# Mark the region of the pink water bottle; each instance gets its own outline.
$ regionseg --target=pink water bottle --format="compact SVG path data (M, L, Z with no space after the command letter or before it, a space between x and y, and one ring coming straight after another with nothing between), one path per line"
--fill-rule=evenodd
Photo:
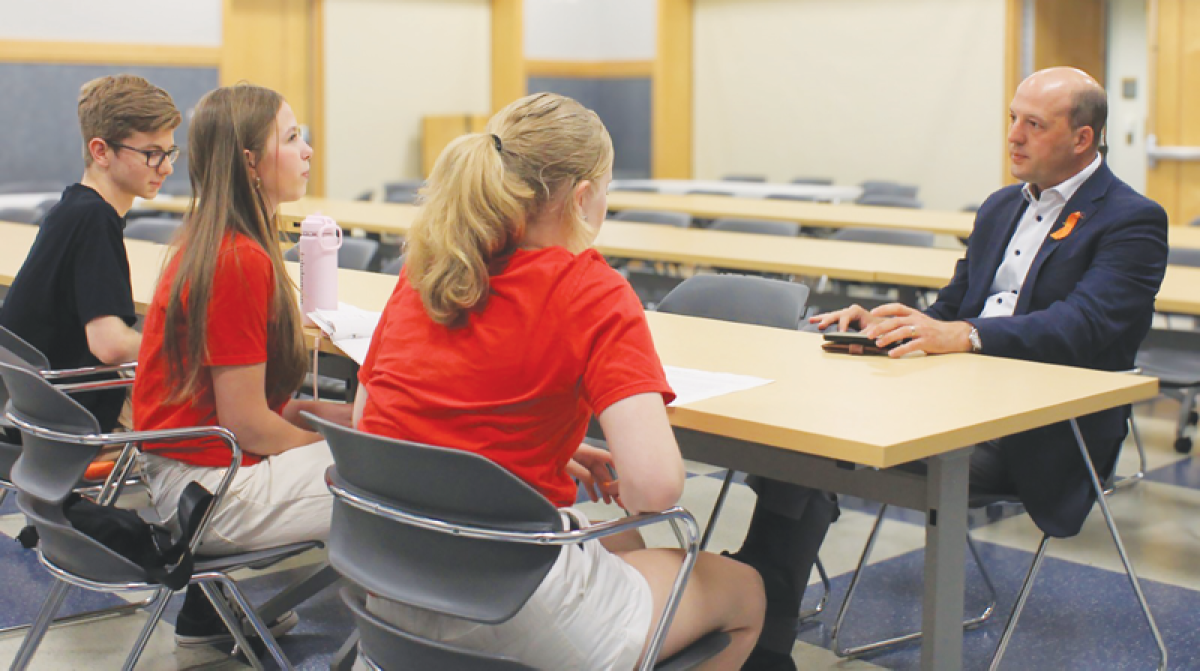
M313 325L307 314L317 309L335 310L338 306L337 274L338 268L338 250L342 243L342 231L332 218L314 213L305 218L301 225L301 237L299 243L300 285L304 325Z

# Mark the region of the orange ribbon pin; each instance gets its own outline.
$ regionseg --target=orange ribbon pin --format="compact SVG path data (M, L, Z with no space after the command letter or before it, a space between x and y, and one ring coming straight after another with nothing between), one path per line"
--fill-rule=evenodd
M1070 234L1082 216L1082 213L1077 211L1071 214L1060 229L1050 234L1050 237L1055 240L1062 240Z

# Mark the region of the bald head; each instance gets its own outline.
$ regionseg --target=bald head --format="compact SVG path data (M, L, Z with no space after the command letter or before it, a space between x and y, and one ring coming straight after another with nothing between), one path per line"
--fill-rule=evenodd
M1085 127L1092 129L1091 149L1098 147L1107 118L1107 93L1096 80L1084 71L1069 67L1054 67L1035 72L1021 83L1018 90L1025 89L1053 103L1067 118L1072 131Z

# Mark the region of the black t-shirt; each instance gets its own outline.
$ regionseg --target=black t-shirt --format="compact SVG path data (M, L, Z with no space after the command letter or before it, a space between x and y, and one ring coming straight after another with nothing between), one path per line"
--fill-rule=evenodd
M99 317L116 315L132 327L137 318L133 301L128 260L123 237L124 219L94 190L81 184L74 184L66 189L60 202L47 214L34 243L0 309L0 324L12 331L45 354L54 370L102 365L88 348L85 325ZM105 432L116 426L126 393L124 389L76 394L72 396L94 414Z

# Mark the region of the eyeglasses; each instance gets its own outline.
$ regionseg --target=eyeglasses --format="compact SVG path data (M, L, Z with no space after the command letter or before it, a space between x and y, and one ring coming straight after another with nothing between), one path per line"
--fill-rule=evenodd
M147 166L156 169L160 168L163 162L167 161L171 164L175 163L179 156L181 151L179 147L173 146L166 150L158 149L140 149L126 145L114 142L107 142L110 146L121 149L127 149L145 156Z

